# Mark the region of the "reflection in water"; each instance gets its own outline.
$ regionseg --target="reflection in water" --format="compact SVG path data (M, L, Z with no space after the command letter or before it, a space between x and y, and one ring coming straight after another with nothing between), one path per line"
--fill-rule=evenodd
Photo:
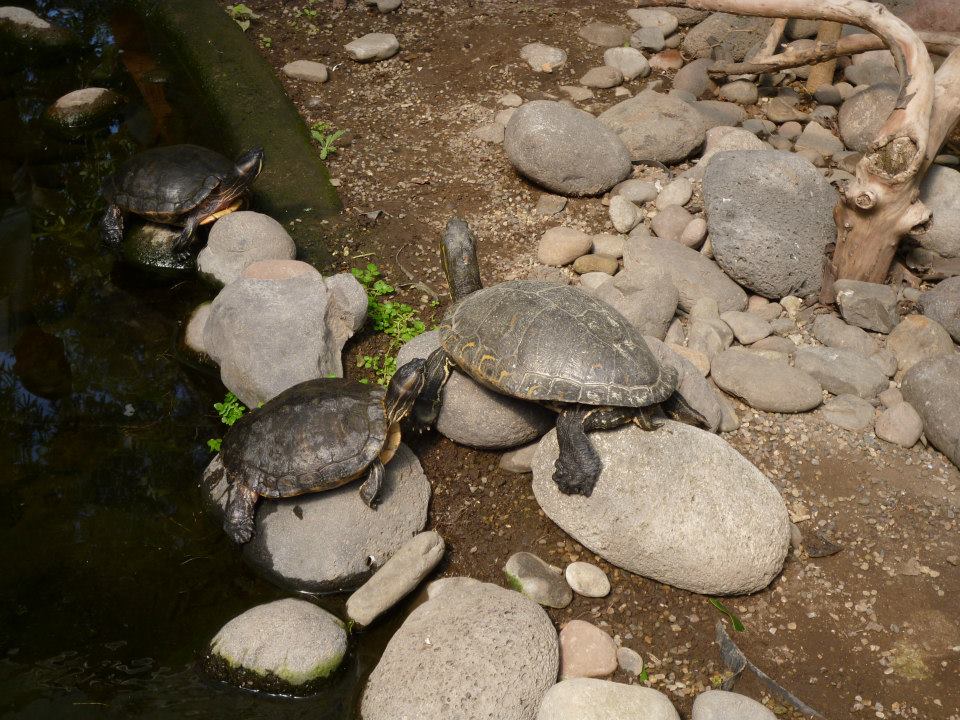
M202 717L285 718L340 718L352 715L361 676L368 670L389 628L375 631L351 654L322 697L298 701L257 696L205 681L194 667L207 642L224 622L255 604L285 595L252 574L216 523L203 515L196 481L209 456L204 440L219 433L210 407L224 392L216 377L179 362L176 340L181 317L213 292L191 281L137 275L102 249L96 228L103 206L98 194L100 182L120 161L153 142L187 140L165 100L177 87L145 51L146 44L128 18L101 0L73 0L67 8L40 0L32 8L83 38L72 56L18 55L0 47L0 257L0 505L0 546L6 550L0 594L0 718ZM69 137L44 126L43 111L61 94L95 83L123 93L128 100L118 121ZM113 38L116 34L132 51L122 64ZM148 107L162 114L159 127ZM138 74L131 82L123 65Z

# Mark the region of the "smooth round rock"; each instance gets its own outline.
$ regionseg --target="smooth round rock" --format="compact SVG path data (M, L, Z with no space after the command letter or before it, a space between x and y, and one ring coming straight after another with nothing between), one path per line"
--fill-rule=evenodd
M608 48L620 46L629 41L630 37L630 33L625 27L602 22L591 22L584 26L578 31L578 35L589 43L602 47Z
M703 142L706 129L699 114L689 104L670 96L648 90L645 90L634 97L621 102L605 111L598 118L599 122L612 129L625 144L633 161L653 161L671 164L684 160Z
M904 398L917 412L923 421L924 433L929 441L960 468L960 355L954 354L920 360L905 374L901 387Z
M875 424L875 434L881 439L908 448L913 447L920 438L923 431L923 423L921 417L909 403L902 401L891 406L882 413Z
M670 206L684 206L689 202L692 196L694 188L691 180L685 177L679 177L664 186L657 198L655 203L657 208L662 210Z
M640 27L654 27L660 29L664 36L672 35L677 29L679 24L678 17L665 9L647 8L639 9L627 9L627 16Z
M633 80L638 77L645 77L650 74L651 68L647 58L638 50L631 47L611 47L604 52L603 58L605 64L619 71L625 81Z
M821 347L802 347L795 353L795 368L805 372L817 380L824 389L835 395L853 395L866 399L874 398L889 385L887 377L874 362L852 351L841 348Z
M655 689L636 685L629 685L591 678L573 678L563 680L548 690L535 720L679 720L679 716L667 696Z
M931 221L925 232L915 235L914 239L925 249L946 258L960 258L960 199L960 172L952 168L936 165L932 165L923 179L920 190L920 199L932 213Z
M45 117L47 121L63 129L77 129L89 127L102 122L115 113L117 109L125 103L125 99L117 93L109 89L97 87L89 87L73 91L61 97L46 110Z
M428 600L414 609L389 641L363 692L360 714L364 720L437 720L444 717L460 720L532 720L546 691L556 682L559 652L557 634L551 621L540 606L516 592L468 578L456 577L433 582L428 588Z
M838 121L840 136L847 148L859 152L865 152L877 137L880 129L891 113L896 105L899 90L896 84L881 83L856 94L844 101L839 110Z
M948 332L955 342L960 343L960 277L952 277L941 281L933 289L922 294L918 302L924 315L939 323Z
M551 191L566 195L594 195L608 190L628 176L631 171L630 152L616 133L588 113L559 103L547 101L532 101L518 108L506 126L504 148L510 161L518 172Z
M682 43L682 49L686 55L701 58L721 57L736 62L743 61L751 51L763 41L769 30L771 20L765 18L747 17L716 12L711 14L704 20L688 31Z
M567 582L573 591L582 596L595 598L604 597L609 594L611 588L609 580L603 570L590 563L577 561L569 564L565 569L564 574Z
M338 668L347 648L347 638L344 624L332 614L305 600L286 598L252 608L225 624L211 641L210 652L232 668L241 669L268 678L276 678L293 687L328 676Z
M436 430L455 443L485 449L507 449L528 443L539 438L555 424L555 415L541 405L506 396L485 388L455 368L451 374L441 393L441 409L436 425ZM429 331L406 343L399 351L397 357L398 367L415 358L425 358L439 346L439 331Z
M242 547L244 559L271 581L291 589L314 592L337 592L354 589L363 583L414 535L422 530L426 522L431 487L415 455L402 443L388 465L377 509L368 508L359 495L359 482L353 482L332 490L279 500L261 499L256 508L254 537ZM202 487L213 511L222 516L231 490L217 456L205 472Z
M776 715L759 702L738 693L719 690L709 690L697 696L692 709L691 720L776 720Z
M204 328L210 312L210 303L202 303L193 310L187 321L184 332L184 344L191 350L199 354L205 354L205 350L203 346L203 338Z
M329 75L327 67L323 64L315 61L307 60L296 60L283 66L281 70L286 76L296 79L317 83L323 83L327 82Z
M667 205L654 217L651 223L651 228L658 237L679 243L685 229L693 219L692 215L685 209L679 205Z
M551 565L532 553L526 552L519 552L511 555L503 569L511 587L542 606L562 609L572 602L572 591L560 569Z
M587 273L600 272L611 276L616 273L619 266L616 258L611 256L595 254L589 254L577 258L573 265L573 270L582 275Z
M609 634L591 623L575 618L563 626L559 633L560 651L560 679L577 678L597 678L611 675L617 669L616 646Z
M601 433L591 433L590 439L604 466L591 497L562 494L552 478L559 451L555 432L548 433L540 443L533 465L533 491L539 505L553 522L586 547L615 565L666 584L704 594L747 594L764 588L780 573L789 545L789 520L784 503L771 481L717 435L667 420L658 431L645 431L632 425Z
M591 236L581 230L562 226L558 226L545 231L538 244L537 251L537 260L546 265L561 267L588 253L593 243Z
M388 59L396 55L400 48L399 42L395 35L387 33L370 33L348 43L344 48L352 59L358 62L370 62Z
M754 83L743 80L739 80L724 84L720 88L720 95L723 99L745 105L751 105L756 104L759 96L757 87Z
M903 318L887 337L886 348L896 356L899 370L905 372L918 362L943 355L953 355L955 350L951 337L939 323L923 315L911 315Z
M606 65L594 68L589 70L581 77L579 82L586 87L600 89L608 89L622 84L624 78L621 72L617 68Z
M530 66L535 72L544 72L549 73L565 64L567 57L567 53L561 49L540 43L530 43L521 48L520 55Z
M225 216L215 222L210 232L207 244L197 256L198 270L225 285L238 278L249 265L262 260L293 260L296 254L296 245L283 226L271 217L254 211L236 211Z
M873 404L855 395L843 394L830 400L822 406L821 411L825 420L831 424L855 432L861 432L869 429L873 424L875 414Z
M644 212L637 206L622 195L616 195L611 198L608 213L615 230L619 233L628 233L642 221L644 217Z
M821 386L812 376L781 361L770 359L752 351L741 348L729 348L713 359L711 369L713 379L722 390L741 399L750 407L771 412L795 413L808 411L818 406L822 400Z

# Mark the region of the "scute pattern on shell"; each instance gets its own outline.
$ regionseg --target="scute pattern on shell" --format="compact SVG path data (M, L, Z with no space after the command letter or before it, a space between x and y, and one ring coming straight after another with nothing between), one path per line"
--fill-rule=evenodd
M222 446L222 461L227 472L265 497L286 497L339 487L370 465L383 447L388 429L383 406L384 389L341 379L324 378L299 384L281 393L260 408L242 417L227 433Z
M619 407L643 407L666 400L678 386L678 374L673 367L661 366L638 331L610 306L570 286L538 281L512 281L485 288L466 297L450 309L440 326L442 348L473 378L496 391L531 400Z
M236 178L237 173L234 163L219 153L199 146L185 144L149 149L131 158L103 188L108 199L126 211L160 220L172 220L194 209L217 188L223 180Z

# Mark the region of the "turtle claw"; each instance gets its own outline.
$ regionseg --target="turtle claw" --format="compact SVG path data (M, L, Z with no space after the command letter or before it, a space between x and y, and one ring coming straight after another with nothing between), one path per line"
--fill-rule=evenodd
M249 542L252 538L254 530L254 523L252 517L248 521L235 524L228 521L224 523L224 530L230 536L233 541L239 545Z
M360 496L364 503L372 509L375 509L379 501L385 474L385 470L383 464L377 459L371 466L368 474L360 489Z
M553 478L561 492L568 495L581 495L585 497L590 497L599 477L599 471L594 477L586 476L582 474L569 472L566 468L562 468L558 459L556 468Z

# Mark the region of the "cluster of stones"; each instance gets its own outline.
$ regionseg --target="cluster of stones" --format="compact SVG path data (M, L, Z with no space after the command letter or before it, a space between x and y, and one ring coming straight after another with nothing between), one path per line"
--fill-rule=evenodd
M371 63L387 60L395 56L400 50L400 43L396 36L390 33L375 32L367 34L353 40L345 45L344 49L350 59L358 63ZM317 84L328 82L330 75L330 68L323 63L314 60L298 59L285 64L281 70L289 78ZM378 8L379 12L386 13L399 9L402 0L370 0L367 4Z

